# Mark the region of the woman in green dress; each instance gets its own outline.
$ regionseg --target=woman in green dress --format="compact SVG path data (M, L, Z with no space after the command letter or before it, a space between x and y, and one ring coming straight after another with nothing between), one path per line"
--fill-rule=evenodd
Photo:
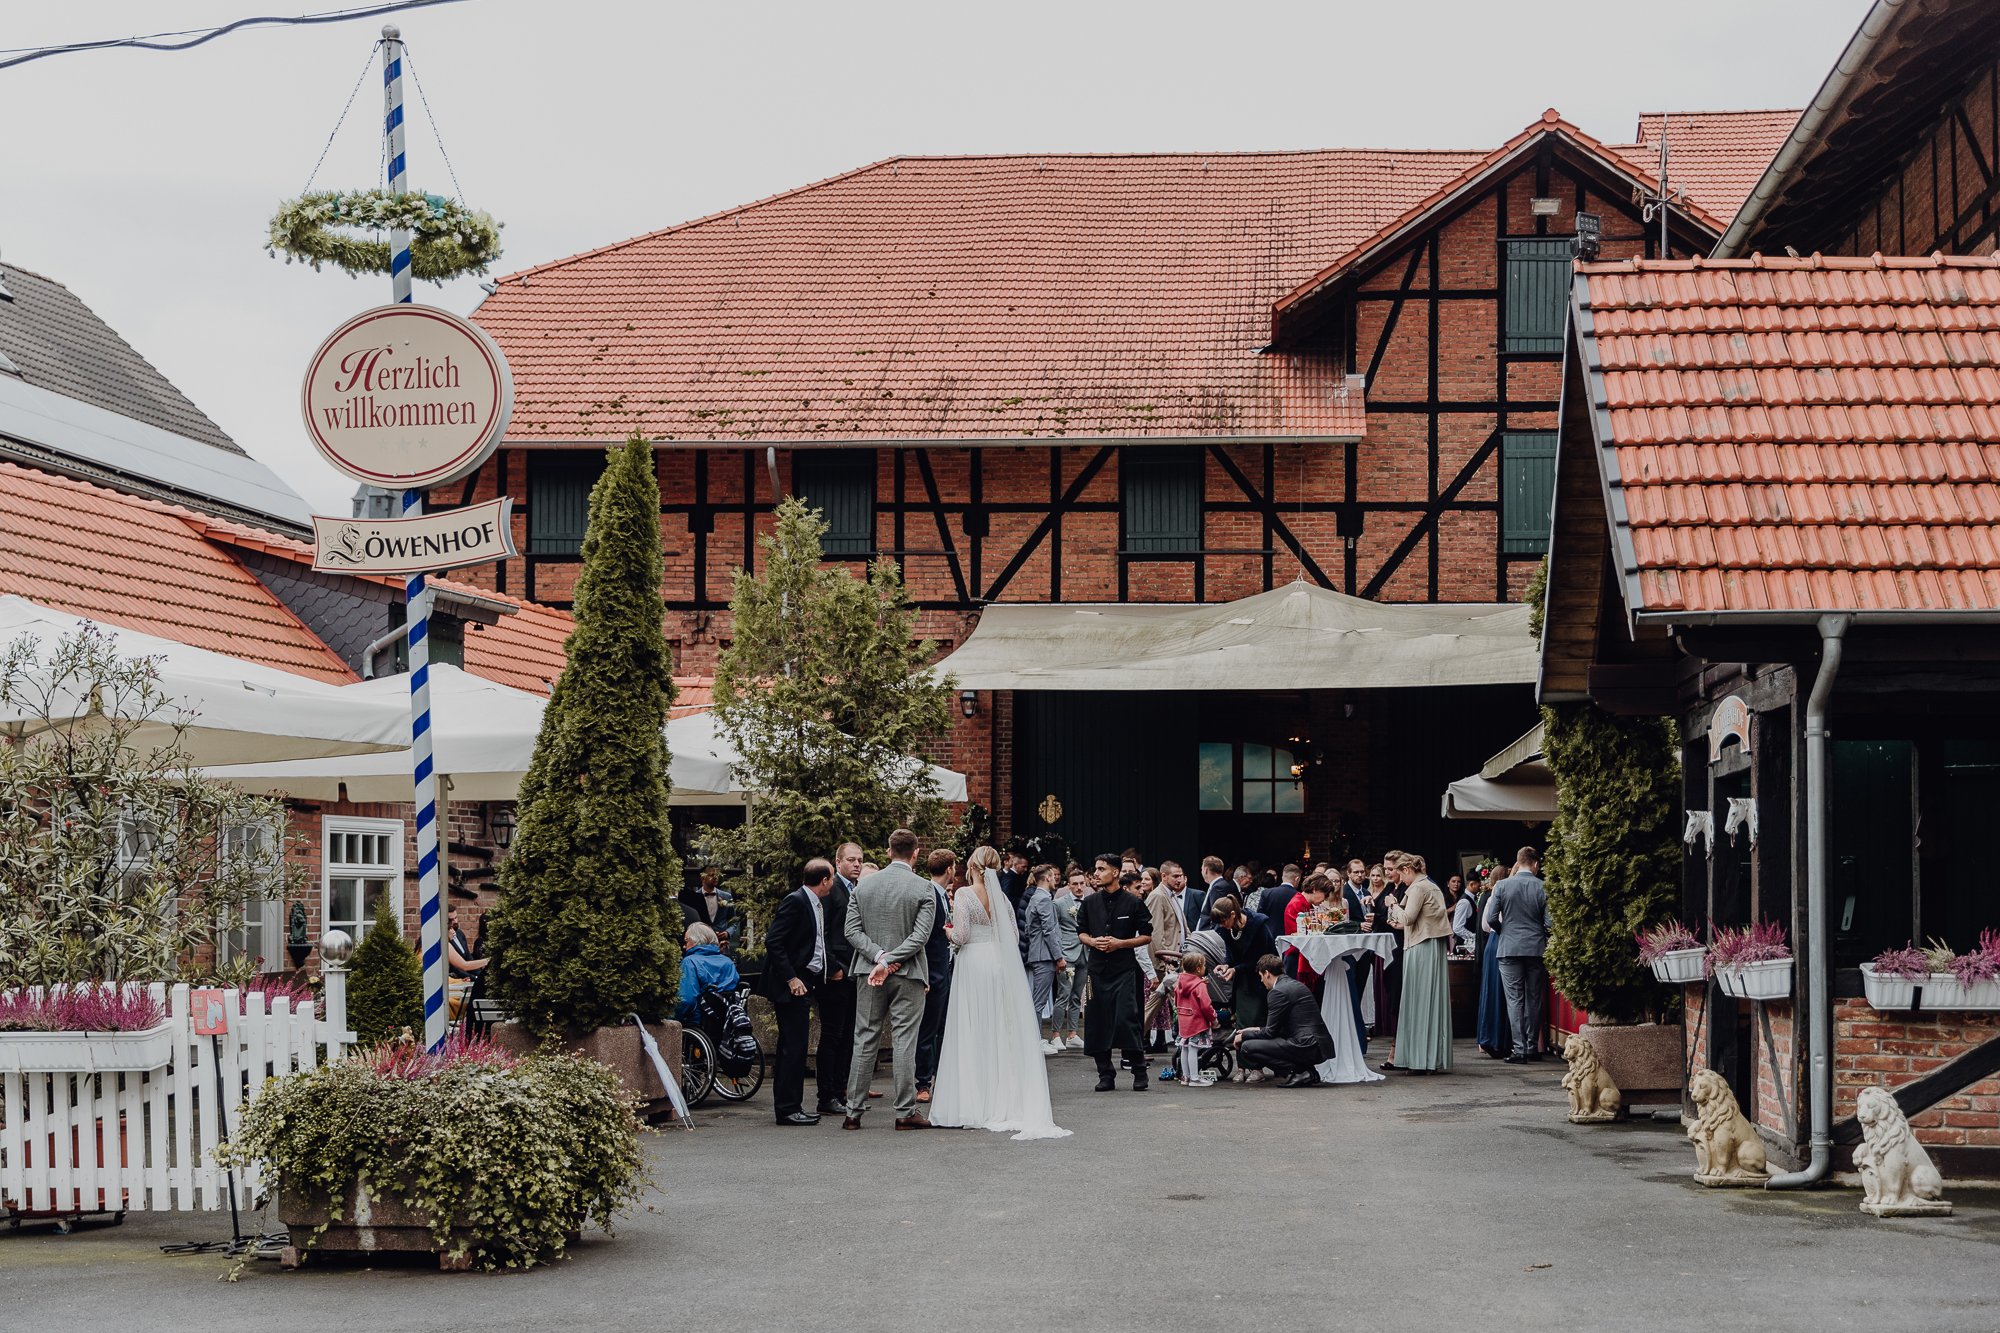
M1405 886L1399 908L1391 908L1391 922L1404 931L1403 975L1394 1060L1382 1068L1414 1072L1449 1071L1452 1061L1450 1001L1446 951L1451 929L1442 891L1427 875L1423 857L1405 852L1391 873Z

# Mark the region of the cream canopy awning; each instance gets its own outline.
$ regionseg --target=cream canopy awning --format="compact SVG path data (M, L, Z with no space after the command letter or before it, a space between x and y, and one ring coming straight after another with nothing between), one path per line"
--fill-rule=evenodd
M937 667L968 690L1280 690L1531 684L1536 680L1537 652L1524 604L1378 604L1300 582L1230 603L1186 605L1078 604L996 604L986 608L974 633Z
M1556 789L1543 755L1543 729L1539 724L1486 762L1479 773L1450 783L1443 796L1442 817L1448 819L1482 819L1539 823L1553 820L1556 813Z

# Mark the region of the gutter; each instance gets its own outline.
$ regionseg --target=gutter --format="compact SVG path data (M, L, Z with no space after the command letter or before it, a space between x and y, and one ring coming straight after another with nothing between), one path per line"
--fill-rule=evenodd
M1803 1170L1768 1178L1766 1189L1792 1189L1821 1181L1830 1166L1832 1144L1831 1003L1827 901L1828 857L1827 749L1826 712L1843 657L1844 639L1851 617L1828 614L1817 623L1822 642L1822 658L1806 706L1805 720L1807 827L1807 980L1809 985L1807 1047L1811 1084L1811 1133L1809 1161Z
M1888 30L1894 26L1906 6L1913 8L1923 0L1876 0L1814 98L1712 252L1712 258L1734 258L1788 180L1793 169L1818 141L1821 132L1836 113L1857 90L1858 77L1872 62Z
M1666 627L1815 625L1823 628L1826 620L1833 617L1873 625L1919 625L1936 628L1958 625L2000 626L2000 609L1866 610L1820 608L1776 610L1745 609L1698 612L1641 612L1634 617L1636 624Z

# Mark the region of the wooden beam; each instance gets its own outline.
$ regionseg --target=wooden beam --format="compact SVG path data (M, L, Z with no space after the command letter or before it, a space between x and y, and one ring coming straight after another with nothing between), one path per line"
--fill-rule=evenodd
M1114 454L1115 446L1108 445L1101 448L1087 463L999 574L981 599L987 602L995 601L1050 532L1064 510L1074 504L1098 473Z

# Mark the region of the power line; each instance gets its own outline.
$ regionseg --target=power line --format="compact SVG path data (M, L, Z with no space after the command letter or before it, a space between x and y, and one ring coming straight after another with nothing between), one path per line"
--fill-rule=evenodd
M56 55L86 51L125 48L166 51L177 51L191 49L240 29L257 26L300 26L341 22L376 17L403 11L460 2L456 0L396 0L368 7L295 16L263 16L243 18L214 28L185 30L37 48L17 48L0 53L10 58L0 60L0 70Z

